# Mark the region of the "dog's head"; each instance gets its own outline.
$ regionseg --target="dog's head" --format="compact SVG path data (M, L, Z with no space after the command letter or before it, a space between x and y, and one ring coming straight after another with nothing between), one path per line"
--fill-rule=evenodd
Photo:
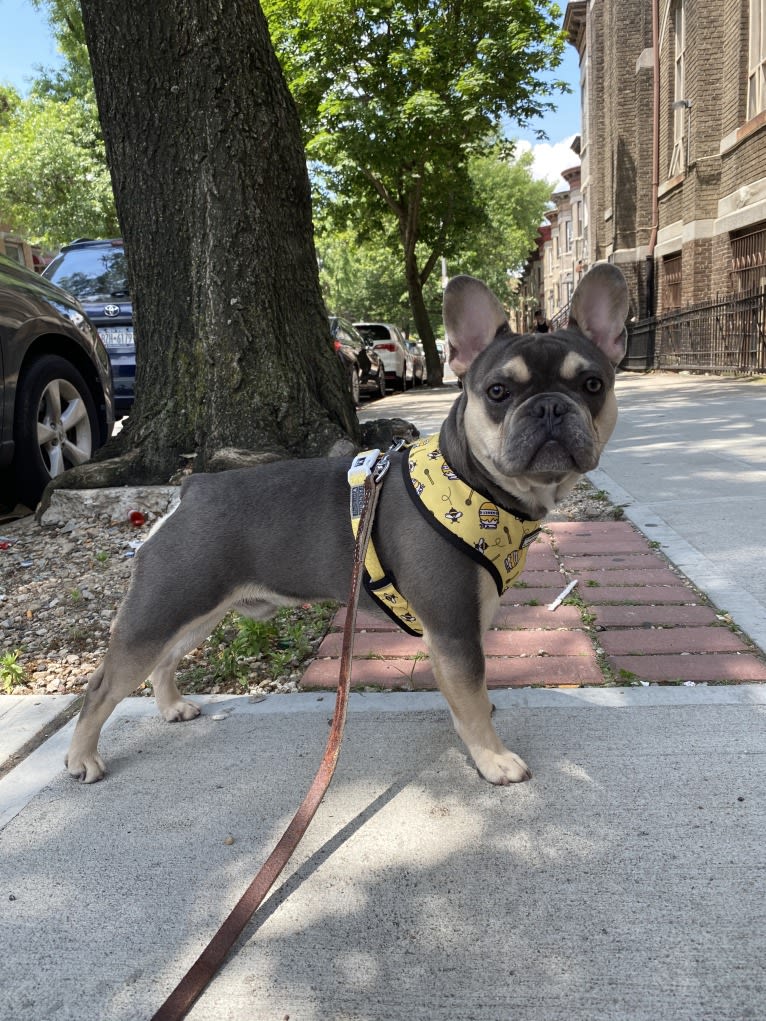
M448 342L450 366L463 381L463 393L450 419L449 441L465 471L479 472L493 489L509 496L532 516L541 516L567 493L581 474L594 468L616 423L617 409L614 393L614 369L626 352L627 287L622 273L612 264L598 264L585 275L574 293L568 327L546 334L513 334L500 302L482 282L463 275L450 280L444 294L444 319Z

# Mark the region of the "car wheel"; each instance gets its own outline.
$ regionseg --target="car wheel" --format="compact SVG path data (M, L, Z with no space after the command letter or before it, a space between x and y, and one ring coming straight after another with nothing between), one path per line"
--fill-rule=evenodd
M361 390L359 373L355 366L350 367L350 390L353 402L356 407L360 402Z
M386 395L386 378L384 369L381 367L378 374L376 386L377 390L377 398L384 398Z
M407 388L406 367L404 367L401 376L395 378L395 384L396 388L402 392L405 392Z
M35 507L48 481L68 469L89 460L98 445L99 430L97 410L92 396L82 375L71 363L58 355L48 355L33 363L21 378L16 397L14 440L15 444L14 463L19 499L28 507Z

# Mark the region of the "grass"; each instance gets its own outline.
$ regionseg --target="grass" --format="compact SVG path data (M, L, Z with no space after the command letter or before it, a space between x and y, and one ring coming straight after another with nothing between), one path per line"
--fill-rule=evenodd
M242 691L261 686L274 686L289 679L291 674L301 673L324 636L337 609L337 604L324 602L280 610L274 617L266 620L256 620L233 613L224 618L201 649L187 657L178 668L179 681L187 692L209 691L212 687L229 691Z

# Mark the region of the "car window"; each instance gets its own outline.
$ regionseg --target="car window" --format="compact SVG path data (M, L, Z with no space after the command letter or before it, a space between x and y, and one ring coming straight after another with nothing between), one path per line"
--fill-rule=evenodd
M370 324L366 325L361 325L357 326L358 331L366 338L372 340L387 340L391 339L391 334L389 330L386 326L379 324Z
M85 247L62 252L50 265L44 274L47 278L80 300L87 301L106 301L116 298L127 298L129 294L127 279L127 266L123 247Z

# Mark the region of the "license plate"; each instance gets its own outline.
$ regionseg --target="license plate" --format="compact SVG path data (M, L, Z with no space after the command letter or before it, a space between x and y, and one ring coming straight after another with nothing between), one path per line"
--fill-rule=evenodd
M134 345L134 335L132 326L112 326L99 328L99 334L103 342L106 347L125 347Z

